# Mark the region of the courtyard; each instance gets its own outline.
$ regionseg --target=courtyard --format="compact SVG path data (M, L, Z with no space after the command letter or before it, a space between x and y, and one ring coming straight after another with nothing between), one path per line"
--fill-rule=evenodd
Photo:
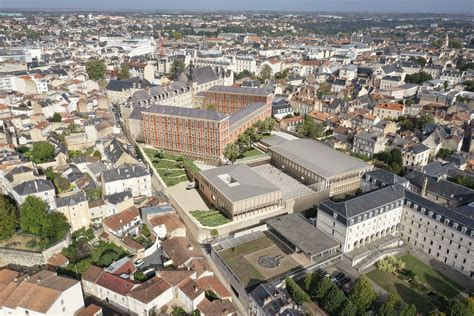
M451 299L457 296L464 289L453 281L439 272L429 265L423 262L411 254L407 254L399 257L406 265L405 270L413 272L416 275L415 280L425 286L428 291L421 291L415 287L411 286L411 284L392 273L387 272L375 269L367 273L367 276L378 285L390 293L399 295L406 304L414 304L418 310L424 313L428 313L441 304L443 304L442 300L437 299L438 294L447 299Z
M245 287L249 287L256 284L270 279L293 269L297 269L301 266L292 258L288 249L268 234L261 233L254 238L240 244L237 238L218 252L220 256L226 264L240 280Z

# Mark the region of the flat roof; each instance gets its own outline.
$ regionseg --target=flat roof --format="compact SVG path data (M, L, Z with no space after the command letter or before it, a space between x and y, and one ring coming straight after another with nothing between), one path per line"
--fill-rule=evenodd
M268 96L272 93L267 90L261 88L245 87L240 87L228 86L216 85L207 90L207 92L214 93L218 93L239 94L247 95L260 96Z
M277 146L271 147L269 150L281 155L303 167L323 177L327 178L332 177L361 169L370 167L370 165L359 159L350 156L344 153L334 149L324 143L308 139L299 139L289 141Z
M235 202L274 192L281 192L280 188L276 186L260 175L245 164L234 164L211 169L207 170L201 171L201 175L215 187L231 201Z
M299 249L310 256L316 255L340 245L341 244L314 226L299 214L295 213L278 217L267 221L266 224L276 231Z
M148 114L157 114L169 116L176 116L193 119L200 119L214 121L222 121L230 117L225 114L216 111L200 109L179 107L160 105L153 105L153 106L143 109L141 113Z

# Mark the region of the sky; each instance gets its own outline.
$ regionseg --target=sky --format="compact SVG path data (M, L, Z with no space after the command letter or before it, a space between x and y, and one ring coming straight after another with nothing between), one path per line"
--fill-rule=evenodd
M269 10L292 11L332 11L343 12L352 11L375 12L405 12L428 13L455 13L474 14L474 0L468 0L0 0L0 8L20 8L24 9L35 8L78 9L104 9L113 10L120 9L155 10L176 9L199 10Z

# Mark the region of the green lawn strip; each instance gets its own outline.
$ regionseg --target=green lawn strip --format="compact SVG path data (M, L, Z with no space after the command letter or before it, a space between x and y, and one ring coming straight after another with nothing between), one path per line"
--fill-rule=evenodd
M406 264L406 269L411 270L417 275L418 281L429 286L435 291L447 297L448 298L452 298L458 295L460 291L464 290L462 287L450 279L440 273L431 267L410 254L408 254L401 257L401 258Z
M190 213L204 226L210 227L214 227L222 225L230 222L230 220L221 213L219 211L213 210L209 210L211 211L191 211Z
M406 284L394 275L390 273L376 269L366 274L367 276L381 287L390 293L399 295L405 303L410 304L414 304L418 311L424 313L428 313L434 309L435 307L431 300L421 294L418 293L412 289Z

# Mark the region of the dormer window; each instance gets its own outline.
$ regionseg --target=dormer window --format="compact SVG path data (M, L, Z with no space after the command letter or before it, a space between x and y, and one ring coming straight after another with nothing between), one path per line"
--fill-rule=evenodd
M453 228L456 229L458 228L459 224L457 223L453 223Z
M441 215L437 215L436 218L437 221L441 221Z
M335 212L333 214L333 218L336 219L338 214Z
M433 212L431 211L429 211L428 216L433 217Z
M461 229L462 234L463 233L466 233L467 231L467 227L463 226Z
M445 225L449 225L450 220L449 219L445 219L444 223Z

